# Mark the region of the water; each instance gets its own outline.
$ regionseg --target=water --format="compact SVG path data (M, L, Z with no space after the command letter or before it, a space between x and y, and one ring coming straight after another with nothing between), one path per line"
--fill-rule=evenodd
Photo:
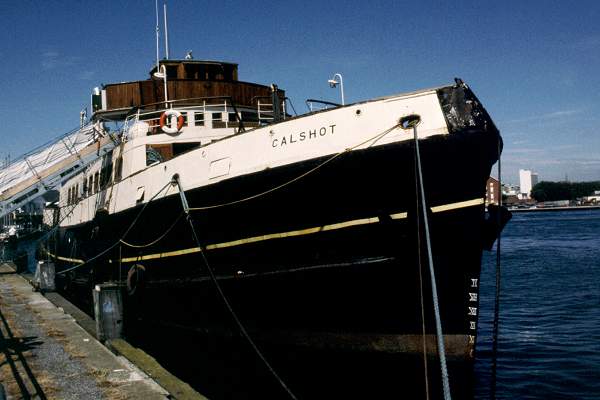
M600 210L584 211L544 212L514 214L502 236L502 272L499 347L497 374L497 398L502 399L600 399ZM491 348L496 256L493 252L485 254L482 264L480 318L476 372L476 399L489 399Z

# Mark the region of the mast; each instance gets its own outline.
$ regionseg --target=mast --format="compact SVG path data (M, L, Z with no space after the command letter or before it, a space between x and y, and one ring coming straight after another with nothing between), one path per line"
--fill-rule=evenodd
M156 63L157 73L159 70L159 23L158 4L158 0L155 0L156 23Z
M165 53L166 59L169 59L169 45L168 34L167 15L167 8L166 1L163 5L164 7L163 12L164 10L164 22L165 42Z

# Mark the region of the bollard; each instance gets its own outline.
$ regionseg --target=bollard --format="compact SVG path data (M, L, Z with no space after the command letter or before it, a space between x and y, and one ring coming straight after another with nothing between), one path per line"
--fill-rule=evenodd
M123 327L123 305L121 295L121 289L119 285L114 283L104 283L95 286L93 290L94 311L95 315L97 336L98 340L103 341L122 337Z
M17 273L21 273L27 271L28 260L28 256L26 252L22 251L18 251L13 259L13 261L16 267L16 271Z
M55 266L53 262L38 261L34 278L34 285L36 289L42 292L51 292L55 290Z

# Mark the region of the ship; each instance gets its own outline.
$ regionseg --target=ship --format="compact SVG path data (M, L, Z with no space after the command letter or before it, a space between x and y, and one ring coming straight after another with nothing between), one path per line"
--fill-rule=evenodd
M97 157L62 184L55 220L59 224L44 250L55 263L59 290L91 310L93 286L114 281L122 288L127 316L134 321L153 320L222 337L236 335L232 312L257 344L329 352L438 356L434 304L426 243L430 243L445 355L472 370L477 334L481 261L485 238L499 230L485 215L486 182L502 148L502 138L487 111L467 84L458 78L444 86L346 104L310 100L309 112L296 115L284 90L276 86L238 81L238 64L217 61L164 59L152 68L146 80L106 84L92 94L93 113L90 123L100 144L109 134L116 142L112 148L98 146ZM108 123L116 123L119 128L107 134Z

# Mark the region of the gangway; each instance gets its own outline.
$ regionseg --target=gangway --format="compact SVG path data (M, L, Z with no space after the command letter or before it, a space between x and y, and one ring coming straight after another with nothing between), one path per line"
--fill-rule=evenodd
M104 153L104 149L113 148L117 142L112 136L106 133L102 125L97 122L88 124L82 127L67 133L52 141L41 146L18 158L0 169L0 218L14 211L51 190L58 188L62 183L69 179Z

